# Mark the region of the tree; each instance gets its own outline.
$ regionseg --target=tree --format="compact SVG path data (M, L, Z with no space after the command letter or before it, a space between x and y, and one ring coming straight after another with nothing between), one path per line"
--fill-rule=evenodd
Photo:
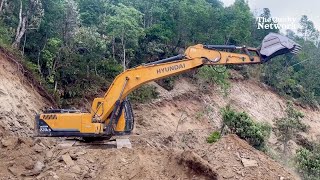
M226 8L224 12L223 17L221 17L221 21L223 24L221 25L224 38L224 43L227 44L240 44L240 43L244 44L249 42L251 34L251 29L253 20L253 16L250 10L249 6L247 2L243 0L236 0L232 6Z
M106 46L105 41L102 36L98 33L96 28L86 27L81 27L75 35L74 40L74 45L78 52L78 53L82 55L83 59L87 64L87 77L89 77L90 65L94 65L94 71L95 75L98 75L97 66L100 60L104 58L102 55L106 50Z
M79 15L78 4L73 0L67 0L65 6L65 13L64 20L63 25L64 23L63 30L63 39L64 45L67 45L71 40L75 34L78 29L80 23L79 20Z
M315 143L313 149L311 149L301 148L297 151L295 159L298 170L298 171L302 177L306 180L318 180L320 176L320 145Z
M307 130L307 126L300 120L305 116L302 113L294 109L293 105L290 101L289 103L288 101L286 111L286 116L281 118L278 118L274 120L275 122L274 127L275 125L275 133L279 141L282 142L283 146L283 152L286 157L288 150L288 142L293 139L294 139L296 135L300 132L305 131Z
M58 63L60 58L61 58L60 49L62 45L62 41L60 39L56 38L50 38L47 43L46 47L42 50L42 58L45 63L46 70L45 77L46 78L48 83L54 84L54 91L58 90L57 89L56 71L58 67Z
M256 122L250 118L248 114L245 112L237 112L232 109L228 104L226 107L221 109L222 119L223 123L220 134L223 134L223 131L226 126L230 129L230 132L237 135L241 138L247 141L249 144L258 149L263 150L265 147L267 140L270 136L271 131L271 127L269 124Z
M260 24L260 25L264 25L268 24L270 28L271 26L271 24L276 26L278 24L271 19L272 18L271 11L268 9L270 8L264 8L263 11L263 13L258 17L254 23L254 25L252 31L253 38L252 39L254 45L259 46L264 37L271 32L279 33L279 29L274 29L276 28L270 29L272 28L267 29L259 28L259 22ZM263 20L262 18L269 20L271 21L265 22L260 22Z
M109 7L108 7L110 4L108 0L89 0L91 1L85 0L78 0L78 4L80 16L81 24L85 26L91 26L89 27L100 25L98 24L102 23L101 15L108 11L109 9Z
M38 29L40 25L44 12L42 6L42 2L39 0L20 0L19 17L19 21L18 25L16 29L16 33L14 41L12 45L12 46L16 48L20 45L21 39L24 36L27 29Z
M62 91L81 97L83 87L97 86L101 83L92 80L101 78L109 81L119 72L120 64L124 66L132 66L168 57L182 52L187 46L199 43L204 44L229 44L242 45L247 44L256 46L260 45L262 38L273 30L257 30L255 19L251 12L246 0L236 0L233 5L226 7L218 0L120 0L0 0L0 45L21 48L28 61L38 67L37 72L49 88L58 92ZM263 80L283 95L290 96L308 104L320 102L320 78L319 63L315 60L320 54L316 31L313 24L306 16L301 19L301 31L298 35L291 32L288 35L304 47L301 53L297 56L287 55L280 57L276 61L272 61L266 66L258 66L263 68ZM271 17L270 9L265 8L261 16L267 18ZM81 82L81 88L72 89L67 86ZM222 73L216 81L225 78L226 73ZM204 68L199 70L204 72L213 70ZM173 82L172 78L167 80L169 85ZM76 96L61 96L70 98Z
M0 15L3 9L4 3L5 5L6 0L1 0L0 5Z
M309 40L312 41L318 46L319 36L319 31L314 27L314 23L310 20L308 18L306 15L303 15L300 20L300 22L301 28L298 29L298 33L299 32L302 34L305 41Z
M142 20L142 13L137 10L133 7L122 5L124 4L120 4L112 8L114 12L113 15L105 15L104 19L104 23L106 28L106 32L110 37L112 35L113 57L115 52L114 50L115 42L116 38L119 38L121 42L122 52L122 60L123 68L126 69L126 66L131 62L126 58L128 53L132 53L134 47L138 46L139 37L144 35L144 30L141 26Z

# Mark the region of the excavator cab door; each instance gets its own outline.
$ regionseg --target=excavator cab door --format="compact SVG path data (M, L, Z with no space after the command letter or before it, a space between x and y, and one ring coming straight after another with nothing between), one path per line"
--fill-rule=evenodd
M276 56L284 54L289 53L297 54L301 49L301 46L295 42L288 38L282 35L275 33L270 33L263 39L259 52L262 58L263 62L267 62L268 61L272 58Z

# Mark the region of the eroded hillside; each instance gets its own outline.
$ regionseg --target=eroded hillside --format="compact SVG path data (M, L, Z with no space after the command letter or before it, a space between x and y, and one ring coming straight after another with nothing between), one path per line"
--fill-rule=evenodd
M169 92L159 87L160 98L146 104L138 104L134 106L136 125L133 134L129 137L132 143L133 149L117 149L107 146L84 144L77 145L76 141L68 141L58 138L52 139L32 138L33 120L34 114L41 111L47 102L19 73L19 66L0 55L0 79L1 124L0 175L1 179L151 179L280 179L297 179L294 174L261 152L256 150L232 134L222 138L219 142L212 144L206 143L206 137L214 130L220 127L220 108L229 103L235 108L249 112L257 121L266 121L271 122L272 118L282 116L285 100L280 98L267 88L252 81L233 81L229 97L223 97L219 91L214 86L208 93L201 93L197 86L184 79L179 79L176 84L174 90ZM308 110L309 113L320 114ZM311 123L317 122L306 119Z
M43 107L50 105L49 101L42 97L36 89L23 74L24 70L22 65L20 64L9 55L1 51L0 52L0 110L0 118L1 122L0 127L4 132L21 136L30 136L32 132L35 114L39 112Z

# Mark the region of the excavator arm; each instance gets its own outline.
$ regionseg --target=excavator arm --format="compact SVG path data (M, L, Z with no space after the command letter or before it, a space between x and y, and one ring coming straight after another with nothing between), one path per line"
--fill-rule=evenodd
M240 47L232 45L204 45L200 44L187 48L184 54L138 66L127 70L117 76L103 97L94 99L90 113L81 113L80 111L68 110L49 110L42 114L36 116L36 131L39 136L55 136L100 137L110 137L117 133L132 132L134 121L131 105L127 99L128 94L142 85L148 82L178 74L206 65L250 64L256 64L265 62L276 56L290 52L298 52L300 46L289 39L278 34L271 33L264 38L260 48L248 48L244 46ZM225 50L239 51L238 53L226 52Z

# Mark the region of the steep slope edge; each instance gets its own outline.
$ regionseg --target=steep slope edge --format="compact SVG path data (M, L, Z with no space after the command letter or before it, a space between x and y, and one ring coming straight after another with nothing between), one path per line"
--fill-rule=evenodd
M36 82L33 78L31 73L17 60L13 56L2 49L0 49L0 116L1 122L0 127L4 132L2 133L16 134L20 136L31 136L33 135L32 131L35 114L40 112L40 110L46 106L51 106L52 100L49 95L47 95L43 88L39 85L36 85Z

